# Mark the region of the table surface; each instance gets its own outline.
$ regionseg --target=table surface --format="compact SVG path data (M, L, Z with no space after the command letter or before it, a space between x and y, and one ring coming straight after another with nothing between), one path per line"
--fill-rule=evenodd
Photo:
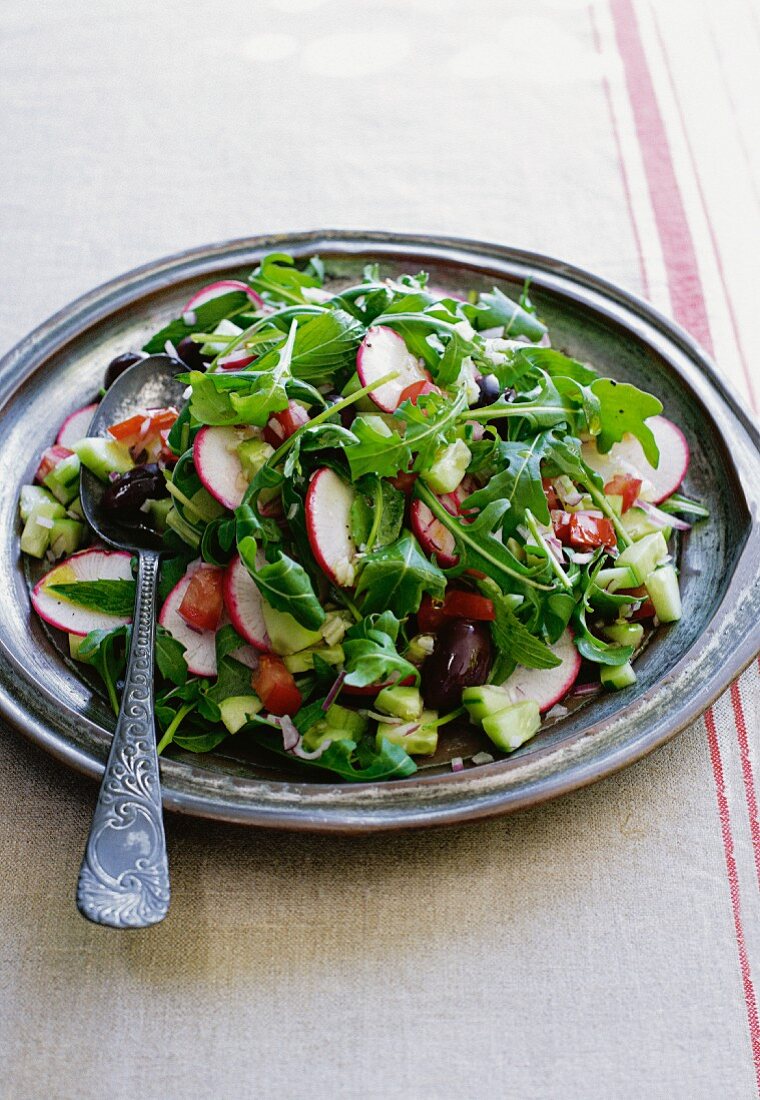
M75 913L73 888L96 789L5 728L0 756L0 1039L3 1098L204 1097L602 1098L756 1096L760 1071L760 829L756 810L760 674L756 662L704 719L650 758L595 787L510 819L438 832L351 840L280 835L169 818L174 903L165 925L121 935L88 925ZM116 0L33 5L7 0L0 14L1 271L0 343L4 349L73 296L148 259L204 242L291 228L390 228L485 238L556 254L645 295L697 335L750 406L760 388L760 326L756 324L760 217L759 72L760 12L753 0L593 0L379 0L371 5L339 0L229 0L225 5Z

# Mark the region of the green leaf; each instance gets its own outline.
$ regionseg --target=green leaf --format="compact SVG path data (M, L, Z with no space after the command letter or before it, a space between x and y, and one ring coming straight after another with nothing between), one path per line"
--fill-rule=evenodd
M136 581L123 579L110 579L89 582L81 581L72 583L47 586L46 591L66 601L85 608L120 617L131 618L133 613L136 593Z
M261 263L249 277L248 281L253 288L268 300L289 303L303 303L307 301L302 292L304 287L322 287L324 270L321 260L315 255L302 271L297 268L293 257L286 253L273 252L262 258Z
M187 680L188 674L184 645L175 638L158 623L156 630L156 638L155 649L156 663L162 676L178 686L184 685Z
M350 782L368 782L403 778L417 772L417 765L401 746L395 745L383 737L378 747L368 741L359 746L352 739L340 739L332 742L329 746L317 759L307 760L285 751L282 744L282 734L259 724L255 729L255 737L267 750L301 765L333 773Z
M433 369L434 376L437 383L444 388L453 385L460 376L464 359L472 353L472 343L464 339L459 332L454 331L446 342L443 354Z
M617 382L608 378L600 378L590 386L600 404L600 431L596 438L596 445L599 453L605 453L628 432L634 435L639 441L650 464L656 468L659 463L659 452L654 435L645 420L662 412L662 403L655 397L630 384Z
M356 597L364 614L389 610L400 618L418 610L424 593L428 593L435 598L443 598L446 586L446 578L441 569L423 554L414 536L405 530L399 539L387 546L367 554L363 560L356 589Z
M115 685L124 677L127 654L131 636L131 626L119 626L109 631L101 630L91 631L79 646L78 659L94 667L102 678L115 715L119 714L119 701Z
M392 430L390 436L378 430L371 421L363 416L357 416L352 425L352 431L358 443L347 450L346 454L353 479L357 479L367 474L375 474L382 477L395 477L399 472L408 468L411 463L412 455L410 448L398 431Z
M390 611L378 615L370 614L348 630L343 641L345 660L346 684L359 687L413 677L415 683L419 683L419 671L396 651L396 643L399 632L399 621Z
M542 524L550 523L550 515L542 483L541 464L545 453L546 433L539 433L528 441L498 443L495 461L502 468L483 487L472 494L463 503L463 507L482 509L494 501L508 501L509 508L504 517L503 529L506 535L512 534L517 527L525 522L525 513L528 509Z
M171 557L162 557L161 561L158 588L158 601L162 604L174 587L184 575L191 558L183 556L175 556Z
M212 331L222 319L231 317L248 307L250 300L245 291L232 291L218 296L194 309L195 319L193 325L188 325L182 317L175 319L157 333L144 345L142 350L149 354L164 352L167 340L176 345L184 338L194 332L202 333Z
M492 583L485 589L481 581L481 587L494 602L495 619L492 625L492 632L496 648L500 655L508 655L511 659L527 668L546 669L557 667L561 664L561 660L553 654L546 642L531 632L520 620L514 612L508 597L503 596Z
M317 385L328 383L339 386L343 376L351 373L355 368L356 354L364 333L364 327L347 312L337 309L327 311L299 326L292 358L291 367L293 375Z
M567 356L555 349L527 347L514 350L510 363L518 372L518 378L527 370L544 372L553 378L563 377L571 379L585 386L589 385L599 377L598 372L593 368Z
M466 395L461 389L452 400L447 396L433 393L420 397L415 405L411 400L406 400L395 413L395 417L405 425L404 442L415 456L414 469L419 471L429 467L440 447L445 446L456 427L459 416L466 408Z
M466 304L463 308L463 312L476 329L480 330L503 326L505 337L514 338L524 336L537 343L547 332L546 326L534 315L509 298L495 286L492 292L481 293L477 305Z
M613 666L618 666L627 662L633 654L635 647L618 645L604 642L593 634L587 624L587 615L591 608L591 600L595 587L596 577L603 564L602 558L586 574L585 588L581 600L576 604L573 614L574 639L576 647L581 656L595 663Z
M258 570L256 566L257 545L254 538L248 536L238 542L238 550L245 565L260 591L269 604L276 609L291 614L299 624L308 629L317 630L325 620L325 614L308 575L301 565L279 550L275 551L272 560Z

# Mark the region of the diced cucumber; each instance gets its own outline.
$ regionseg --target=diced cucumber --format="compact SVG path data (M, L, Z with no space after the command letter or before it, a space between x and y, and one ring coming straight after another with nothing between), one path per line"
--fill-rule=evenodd
M623 500L623 496L616 494L606 494L607 501L611 508L618 517L622 516Z
M148 512L151 522L158 532L162 532L167 527L167 516L169 511L172 506L171 497L154 500L148 500Z
M668 554L668 547L661 531L656 531L629 545L617 558L617 567L626 566L633 572L636 585L644 584L648 576L655 568Z
M262 703L257 696L252 694L243 696L230 696L220 702L219 706L222 722L230 734L234 734L246 724L251 716L256 715L262 708Z
M631 569L626 566L613 567L600 570L596 578L596 585L601 588L612 594L621 588L628 588L637 587L637 582L634 574Z
M78 496L79 488L80 459L75 453L59 461L45 478L43 483L62 504L67 505Z
M422 696L419 688L411 686L391 686L382 689L378 694L375 700L375 709L389 715L398 717L406 721L413 721L420 718L423 708Z
M35 505L45 503L55 503L55 499L49 491L41 486L35 485L23 485L20 490L19 507L21 519L24 523L28 520L29 516Z
M434 492L442 494L454 492L462 481L472 457L472 453L463 440L458 439L439 451L430 467L420 475Z
M621 521L630 537L635 541L641 539L645 536L656 533L662 533L666 541L670 536L671 532L670 528L663 529L656 523L641 508L631 507L621 517Z
M601 666L600 677L602 684L606 687L612 690L619 690L633 685L637 679L636 673L630 661L618 666Z
M327 740L335 741L349 739L357 742L365 733L368 725L367 718L355 711L334 703L329 709L324 718L310 727L303 737L303 747L309 751L313 751L320 747Z
M621 646L627 646L631 645L637 648L641 643L644 631L643 626L639 623L616 622L602 627L602 633L612 641Z
M67 511L69 517L84 522L85 517L83 511L80 497L78 495L69 505Z
M107 481L109 473L125 473L135 466L127 447L110 439L98 437L88 437L75 444L73 449L83 465L87 468L101 480Z
M315 646L283 657L283 661L287 669L294 675L314 669L314 659L316 655L330 665L338 665L344 662L344 652L342 646L338 645L332 647L326 646Z
M194 549L199 548L201 540L199 533L193 528L177 510L176 507L171 507L167 513L166 518L166 526L177 534L179 538Z
M353 617L349 611L336 610L326 612L325 620L320 629L322 638L327 646L336 648L343 639L348 628L353 625Z
M61 504L54 500L42 500L33 506L23 529L20 541L20 547L23 552L35 558L43 558L50 544L51 533L55 520L63 518L65 514L65 510Z
M657 616L661 623L667 623L679 621L683 613L678 579L674 565L670 563L651 572L646 580L646 586Z
M438 729L435 723L438 716L437 712L433 710L423 710L419 720L415 722L402 724L378 723L376 738L376 742L379 748L383 738L403 748L411 755L431 755L436 751L438 742Z
M524 700L510 705L496 713L485 718L482 723L483 730L497 747L507 752L514 751L536 734L540 728L541 722L538 702L531 700Z
M300 625L291 614L274 609L262 597L262 612L272 650L277 654L282 656L294 654L301 650L317 646L321 641L321 630L309 630Z
M49 549L55 559L73 554L82 544L85 532L84 524L72 519L66 517L55 519L50 530L50 538Z
M491 685L483 685L465 688L462 693L462 703L466 708L473 722L480 723L486 718L495 714L511 705L511 698L509 694L504 688Z
M237 452L246 478L250 481L274 453L274 448L264 440L252 438L245 440L238 445Z

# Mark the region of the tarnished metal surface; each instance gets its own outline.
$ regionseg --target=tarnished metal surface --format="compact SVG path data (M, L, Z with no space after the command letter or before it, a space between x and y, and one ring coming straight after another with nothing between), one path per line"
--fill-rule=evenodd
M667 413L685 429L693 455L686 489L707 502L713 516L684 539L680 559L685 614L679 625L660 629L637 663L638 684L619 695L604 695L551 726L507 760L457 773L425 773L399 782L350 786L298 781L222 751L203 757L161 761L165 807L182 812L259 825L317 831L371 831L478 819L525 807L597 780L643 756L692 722L731 682L760 649L760 435L692 338L644 303L598 278L552 259L504 247L474 242L383 233L324 231L230 242L197 250L143 267L92 292L49 320L12 350L0 363L0 392L5 490L0 506L0 561L7 599L0 627L0 712L21 730L66 763L96 777L102 774L114 721L102 699L64 656L30 610L27 581L18 552L17 490L33 476L38 451L67 412L89 400L100 383L105 363L114 355L135 346L180 308L191 292L213 278L245 273L263 253L274 248L305 256L319 251L335 279L356 277L364 264L377 259L389 271L427 269L434 283L454 290L500 284L512 292L531 276L531 297L549 324L555 345L613 375L646 386L662 397Z

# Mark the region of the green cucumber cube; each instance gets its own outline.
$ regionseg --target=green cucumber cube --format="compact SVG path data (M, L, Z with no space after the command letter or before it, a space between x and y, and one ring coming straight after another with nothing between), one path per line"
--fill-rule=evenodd
M495 714L505 709L511 705L512 699L508 691L502 687L491 685L483 685L465 688L462 694L462 702L473 722L480 723L486 718Z
M283 661L287 669L294 675L312 670L314 666L314 658L317 656L332 666L339 665L344 662L344 652L342 646L315 646L283 657Z
M43 483L62 504L67 505L78 496L79 488L80 459L75 453L59 461L45 478Z
M619 645L624 646L632 646L636 648L640 645L643 639L644 627L639 623L616 622L602 627L602 633L609 639Z
M262 439L253 438L245 440L238 445L237 452L246 477L250 482L266 462L274 453L274 448Z
M635 670L629 661L621 665L617 666L602 666L600 673L601 683L606 687L612 690L619 690L631 686L636 683L637 678Z
M637 585L644 584L648 576L668 554L668 547L661 531L657 531L644 537L626 548L617 558L617 567L627 566L633 574Z
M678 578L674 566L670 563L651 572L646 579L646 586L657 616L661 623L669 623L679 621L682 615L682 606Z
M413 721L419 719L423 710L423 700L419 688L411 686L392 686L381 689L375 700L375 709L392 716L398 717L406 721Z
M457 439L451 444L439 451L434 461L428 470L422 472L421 476L431 489L436 493L443 494L454 492L461 482L471 461L472 453L463 440Z
M20 547L23 553L36 558L43 558L50 544L52 529L55 521L65 517L65 510L61 504L54 500L42 500L33 506L23 529L20 541Z
M541 722L538 702L529 699L512 704L498 712L485 718L482 723L483 730L497 747L507 752L514 751L534 736L540 728Z
M252 694L243 696L230 696L220 702L219 707L223 724L230 734L234 734L248 722L251 716L255 716L261 710L263 705L257 696Z
M69 556L79 549L82 544L85 533L85 528L84 524L70 518L56 518L50 531L50 538L49 549L55 559Z
M19 508L21 519L25 524L34 507L39 504L46 503L51 504L55 503L55 499L47 489L37 485L25 485L21 487L19 501Z
M378 723L376 738L376 742L379 749L383 738L403 748L411 755L431 755L436 751L438 743L438 730L435 724L438 716L437 712L433 710L423 710L419 720L405 724Z
M107 481L110 473L126 473L135 466L127 447L111 439L96 437L88 437L75 444L73 449L83 465L102 481Z

